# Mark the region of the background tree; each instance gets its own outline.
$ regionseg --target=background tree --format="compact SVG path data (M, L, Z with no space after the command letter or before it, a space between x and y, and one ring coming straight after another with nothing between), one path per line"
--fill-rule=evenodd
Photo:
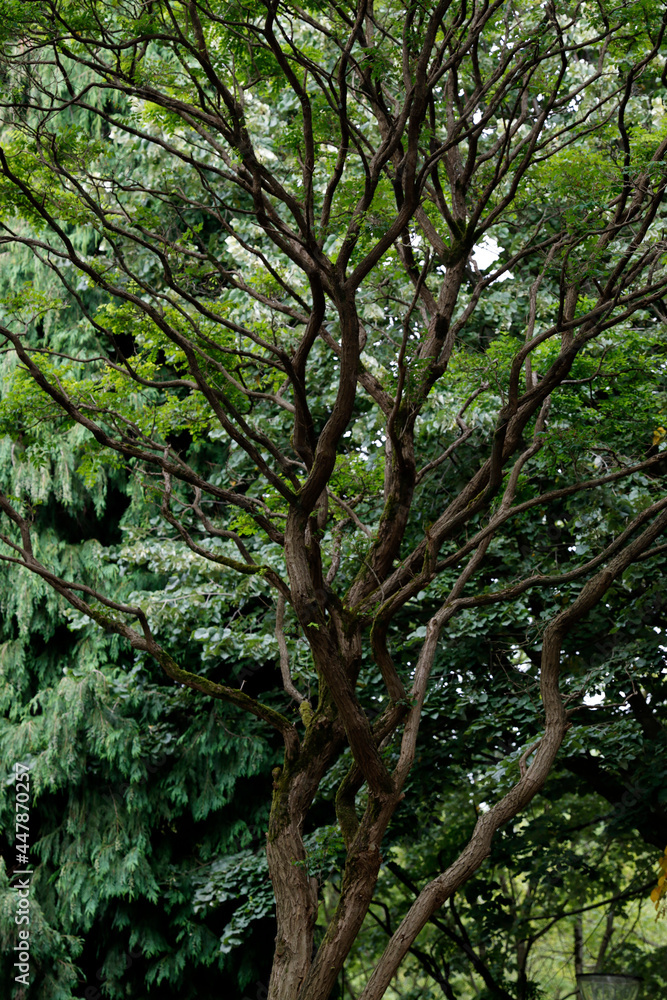
M662 558L667 502L661 491L664 332L658 320L666 282L661 222L666 138L656 87L664 85L664 11L651 3L549 5L508 3L399 5L132 3L3 3L5 120L0 161L5 246L28 249L61 282L64 303L81 311L76 346L61 351L45 338L42 317L60 306L32 285L5 297L8 386L3 397L4 429L25 444L36 421L82 442L82 471L91 487L110 467L131 476L146 515L131 540L185 545L234 596L191 639L223 662L195 672L187 641L148 593L133 595L89 572L68 572L33 543L35 512L5 483L3 561L37 575L74 609L161 666L175 683L245 711L282 737L285 757L275 774L266 850L278 925L269 997L328 998L373 900L386 830L407 794L427 698L474 688L481 671L445 671L441 658L485 631L494 614L509 636L498 662L511 712L502 735L503 767L494 760L483 780L489 791L468 841L420 891L378 961L360 997L380 998L423 926L489 856L493 835L542 789L586 691L605 686L610 609L650 600L646 569ZM230 660L241 584L252 581L260 605L240 616L272 620L282 682L258 698L242 689ZM346 855L338 899L313 958L319 887L306 848L315 808L320 828L327 808ZM513 673L533 672L544 718L522 714ZM501 251L496 265L481 274L472 254L484 238ZM593 665L580 655L591 642L599 649ZM650 727L651 704L633 701ZM558 688L562 662L572 684Z
M66 617L54 592L38 576L3 565L0 575L2 622L0 657L3 680L0 743L8 769L16 759L30 763L34 790L30 823L31 857L36 870L32 885L31 998L117 997L154 991L163 997L212 996L221 989L238 996L271 971L265 940L273 934L270 886L247 864L264 845L272 767L279 761L277 751L247 722L240 734L233 710L222 704L209 705L186 689L174 687L156 666L124 646L117 636ZM141 544L141 503L132 505L127 483L118 471L88 489L76 470L82 456L72 435L58 438L47 425L33 423L18 442L5 438L2 457L4 482L31 499L35 545L49 565L104 586L158 596L168 615L174 650L196 626L198 610L230 591L208 568L164 539ZM6 874L16 868L13 786L3 786L1 806L0 979L7 996L13 995L16 898ZM251 929L235 905L201 906L219 858L229 857L242 886L256 890ZM236 651L237 662L260 691L256 646L252 656ZM49 335L67 351L67 318L62 315ZM227 939L242 931L245 946L232 954ZM251 620L252 595L246 595L246 623ZM73 342L81 347L81 331L74 328Z

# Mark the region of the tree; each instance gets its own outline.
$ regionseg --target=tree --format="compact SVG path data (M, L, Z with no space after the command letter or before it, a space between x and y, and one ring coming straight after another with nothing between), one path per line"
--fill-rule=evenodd
M642 976L645 988L660 995L665 953L664 928L657 924L648 893L655 883L656 852L632 831L618 829L622 811L610 812L604 800L572 789L571 776L552 773L540 797L498 833L486 864L428 922L418 941L414 943L387 995L394 996L520 999L544 995L570 995L575 988L574 971L633 972ZM412 828L393 836L365 925L344 970L353 996L357 994L404 913L426 883L461 850L475 822L475 807L484 796L484 788L462 780L458 787L418 805Z
M22 634L16 634L12 602L3 578L4 623L1 648L3 674L11 679L4 689L0 744L8 770L16 759L31 764L30 855L35 872L31 884L31 998L66 1000L86 995L89 1000L155 991L163 998L212 995L219 990L239 996L270 967L264 952L266 936L272 932L270 902L254 868L247 870L263 840L269 805L263 796L277 752L249 725L240 733L228 707L194 700L186 689L164 685L144 663L131 661L112 635L93 636L82 627L68 635L40 587L23 580L12 592L22 606ZM0 943L0 981L13 996L16 898L4 873L17 868L15 847L8 842L16 823L13 790L9 785L0 797ZM257 889L252 926L229 904L206 907L222 856ZM77 566L75 546L49 545L42 530L37 535L42 552ZM243 951L230 956L227 939L244 932ZM99 554L97 544L82 544L84 557Z
M420 719L432 693L468 683L462 674L443 675L443 657L484 630L489 620L522 621L524 640L507 644L505 659L517 671L527 661L539 675L543 723L537 739L518 713L506 734L505 766L462 852L421 890L381 955L360 997L377 1000L429 918L479 869L499 828L526 806L545 783L581 699L610 653L599 639L596 664L578 664L579 686L568 693L558 688L561 659L573 658L615 601L648 599L640 573L664 552L667 500L662 491L663 456L665 247L661 227L667 141L662 111L664 11L654 3L487 3L369 4L56 2L2 3L4 118L0 164L4 247L31 249L45 277L5 298L3 336L15 368L3 402L4 430L29 445L36 421L85 440L82 471L92 485L108 466L126 469L142 491L148 530L163 531L230 581L230 594L252 579L262 592L262 621L272 620L282 685L258 698L235 682L233 663L195 672L148 596L138 601L47 564L32 542L34 513L21 496L2 492L4 562L38 575L74 610L153 659L175 683L234 706L281 735L285 759L275 771L266 849L278 925L269 997L329 998L373 898L387 828L399 814L419 748ZM304 842L310 811L327 797L346 854L338 902L313 958L319 892ZM79 309L82 351L60 351L45 338L44 317L64 306ZM192 636L215 655L234 639L233 615L225 627L201 626ZM481 271L473 253L484 242L498 260ZM61 300L45 292L48 273L62 284Z

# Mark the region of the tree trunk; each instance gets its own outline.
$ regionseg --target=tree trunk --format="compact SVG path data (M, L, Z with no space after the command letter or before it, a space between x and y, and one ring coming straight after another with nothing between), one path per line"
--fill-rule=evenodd
M583 974L584 970L583 926L583 920L581 914L575 918L574 931L574 965L575 975ZM581 992L577 987L577 999L581 1000Z
M299 1000L327 1000L339 974L360 930L372 900L382 859L380 844L396 805L397 797L391 796L386 798L376 817L372 818L378 808L372 801L367 808L366 814L354 841L350 846L342 882L340 899L304 986Z
M303 775L292 776L289 772L290 766L287 760L283 771L277 767L274 771L274 792L267 841L267 858L276 901L277 932L273 965L269 986L269 1000L295 1000L312 961L313 935L317 912L317 882L308 873L302 834L304 811L295 808L299 783L303 783Z
M308 875L302 837L291 821L273 835L270 827L267 855L276 899L276 915L278 931L276 937L274 959L269 986L268 1000L296 1000L312 960L313 935L317 912L317 880Z
M327 689L323 684L320 702L315 713L303 712L306 733L295 755L286 753L284 767L274 769L274 789L267 841L267 859L276 901L277 930L274 961L269 986L268 1000L296 1000L312 962L314 929L318 910L318 883L308 872L307 857L303 842L303 824L321 780L344 743L344 732Z
M605 956L613 935L614 927L615 906L613 903L606 915L605 929L596 960L595 968L594 972L603 972Z

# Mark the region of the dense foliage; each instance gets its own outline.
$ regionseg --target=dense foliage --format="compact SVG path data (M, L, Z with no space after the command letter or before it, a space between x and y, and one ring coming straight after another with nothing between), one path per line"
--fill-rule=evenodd
M3 760L31 762L39 819L34 921L35 997L83 996L94 975L106 995L198 996L265 987L271 1000L325 1000L341 988L377 1000L418 966L411 989L457 995L466 974L495 996L532 996L529 956L543 919L649 895L667 839L663 573L667 500L664 494L667 248L663 239L667 86L662 3L425 3L127 2L1 2L2 74L0 173L3 371L0 466L2 592ZM581 886L582 858L602 838L599 884ZM3 872L0 935L12 939L10 871ZM278 925L272 967L261 943ZM7 785L2 823L11 829L11 788ZM568 846L561 863L548 848L555 839Z

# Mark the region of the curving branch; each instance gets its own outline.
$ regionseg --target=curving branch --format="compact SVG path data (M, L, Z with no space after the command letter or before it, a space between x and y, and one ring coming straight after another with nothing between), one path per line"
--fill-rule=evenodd
M87 585L68 581L48 570L33 554L30 536L31 530L29 521L18 513L5 495L0 492L0 509L19 529L22 541L20 545L4 534L0 534L0 541L17 554L11 556L0 554L0 561L22 567L40 577L74 608L109 632L122 636L133 648L147 652L159 663L168 677L177 683L237 706L267 723L282 735L287 756L291 760L298 752L300 743L296 728L279 712L236 689L214 682L207 678L183 669L155 639L143 609L117 602ZM137 620L141 628L141 633L124 621L96 608L96 603L111 611ZM85 594L88 600L83 599L79 594Z

